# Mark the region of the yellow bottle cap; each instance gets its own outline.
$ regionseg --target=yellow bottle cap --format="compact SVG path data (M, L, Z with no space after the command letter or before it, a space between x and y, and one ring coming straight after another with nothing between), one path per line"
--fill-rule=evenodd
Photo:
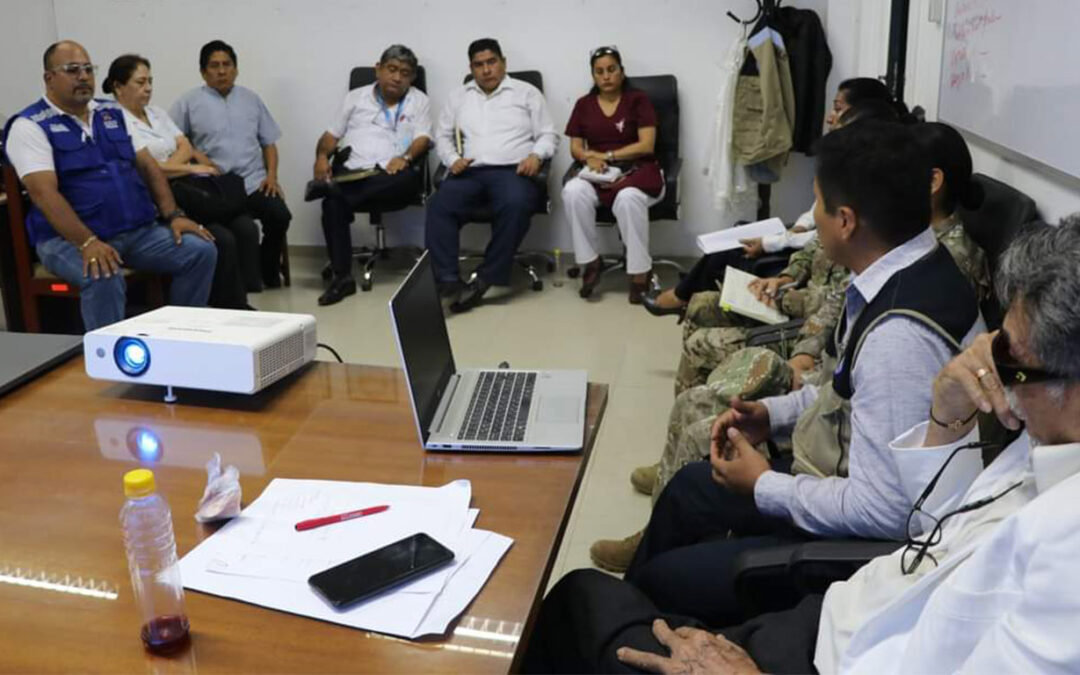
M125 496L132 498L143 497L154 493L156 487L153 472L147 469L136 469L126 473L123 480Z

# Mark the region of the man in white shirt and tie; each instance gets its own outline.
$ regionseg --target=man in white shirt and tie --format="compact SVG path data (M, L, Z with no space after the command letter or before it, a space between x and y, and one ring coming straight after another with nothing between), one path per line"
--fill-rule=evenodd
M346 96L339 113L318 141L313 172L315 181L330 181L331 175L330 156L339 144L350 149L343 168L350 171L374 170L373 174L365 178L343 184L324 198L322 205L322 225L332 272L329 288L317 299L320 306L333 304L356 292L356 284L352 274L352 249L351 226L355 212L377 205L388 211L404 208L421 190L424 164L414 165L414 160L426 153L431 143L431 123L428 98L423 91L411 87L419 66L414 51L397 43L385 49L375 67L376 83L351 90Z
M441 296L451 300L453 311L467 311L478 304L490 285L509 285L514 255L528 228L543 192L535 180L543 161L553 156L559 139L541 92L536 87L506 75L506 61L498 41L484 37L471 43L468 50L472 80L451 93L436 125L436 151L442 163L449 168L447 177L430 201L426 222L426 245L430 251ZM466 212L480 204L490 204L493 216L491 237L475 279L467 287L462 284L458 267L459 235Z
M577 571L561 580L545 600L523 664L523 672L614 672L628 667L652 672L715 673L800 672L946 673L961 672L1080 672L1080 585L1076 581L1076 561L1080 554L1080 306L1075 261L1080 258L1080 214L1073 214L1056 227L1037 226L1020 233L999 262L996 280L999 297L1008 310L1001 330L981 336L936 376L928 418L889 444L913 503L906 545L865 565L848 580L832 584L824 596L808 596L793 610L762 615L734 628L703 630L694 619L663 615L634 587L592 570ZM1005 447L982 441L975 419L978 411L994 414L1007 429L1027 429ZM736 430L730 433L740 452L754 452ZM984 470L982 452L999 453Z

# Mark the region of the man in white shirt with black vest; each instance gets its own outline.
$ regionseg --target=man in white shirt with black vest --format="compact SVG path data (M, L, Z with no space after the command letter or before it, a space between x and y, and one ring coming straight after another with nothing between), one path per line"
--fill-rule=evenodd
M322 225L332 272L331 284L318 300L319 305L333 304L356 292L356 284L352 274L352 249L351 226L355 212L376 204L388 211L404 208L416 196L422 185L423 164L413 165L414 160L427 152L431 142L431 122L428 98L425 93L411 86L418 70L418 61L413 51L404 45L394 44L384 51L375 67L376 83L351 90L346 96L340 111L318 142L313 172L315 181L328 181L331 177L330 156L339 145L349 153L342 167L349 171L371 170L372 174L359 180L341 184L324 198L322 204Z
M530 219L542 197L542 189L534 180L544 160L553 156L559 140L542 93L534 86L506 75L506 60L497 40L482 37L467 48L473 80L452 91L437 123L435 143L439 158L448 169L448 175L428 205L425 236L442 297L452 300L453 311L466 311L477 305L491 285L509 285L514 255L528 230ZM493 216L491 237L475 279L463 289L458 266L459 236L465 214L478 204L490 204Z

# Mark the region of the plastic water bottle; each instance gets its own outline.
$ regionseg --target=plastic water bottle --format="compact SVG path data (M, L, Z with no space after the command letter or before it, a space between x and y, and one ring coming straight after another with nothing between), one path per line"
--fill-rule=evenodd
M120 513L134 597L142 616L141 638L148 650L161 654L172 653L184 647L189 642L189 622L185 612L183 587L181 582L170 509L164 498L157 493L153 472L145 469L138 469L125 473L123 482L126 501Z
M562 251L558 248L553 249L553 255L555 267L553 281L552 279L553 286L560 287L564 285L565 281L565 273L561 258L562 256Z

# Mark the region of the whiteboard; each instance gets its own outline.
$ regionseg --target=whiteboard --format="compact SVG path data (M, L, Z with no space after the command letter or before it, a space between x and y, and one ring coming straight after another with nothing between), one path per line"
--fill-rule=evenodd
M1080 178L1080 32L1080 3L1075 0L947 0L938 112L940 119L1014 153L1069 176Z

